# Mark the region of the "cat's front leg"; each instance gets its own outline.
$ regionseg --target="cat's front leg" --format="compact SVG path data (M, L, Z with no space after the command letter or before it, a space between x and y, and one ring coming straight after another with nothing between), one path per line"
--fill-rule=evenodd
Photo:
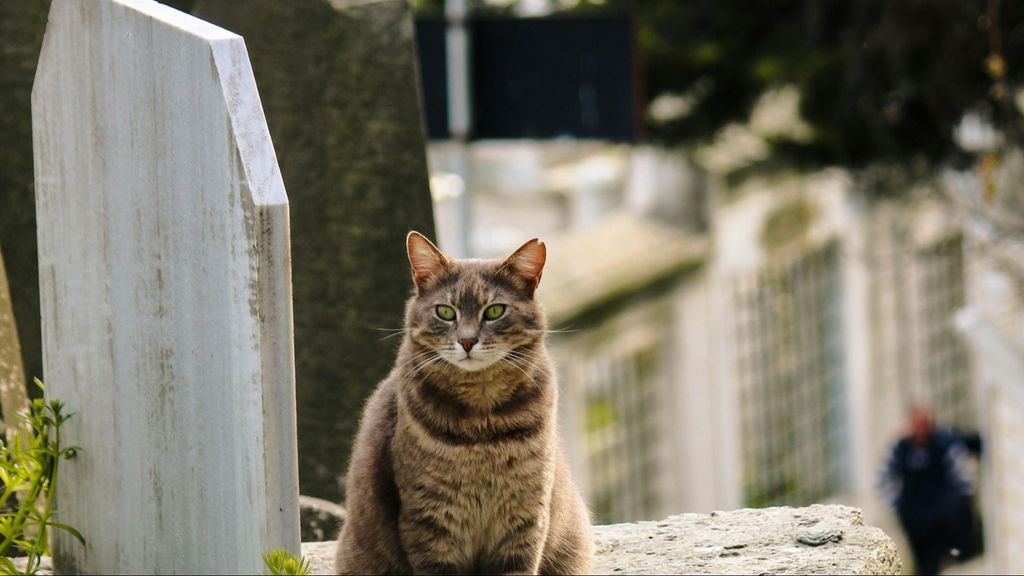
M426 575L439 574L470 574L474 572L465 552L466 544L463 537L427 510L406 509L401 512L399 523L399 527L402 544L413 573Z
M480 574L500 574L504 575L537 574L541 560L548 523L547 515L531 512L511 518L504 524L500 539L487 554L479 560L478 565Z

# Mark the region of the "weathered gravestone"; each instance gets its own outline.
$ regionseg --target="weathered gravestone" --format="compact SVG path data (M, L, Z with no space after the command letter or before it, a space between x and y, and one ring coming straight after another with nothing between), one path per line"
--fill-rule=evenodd
M25 371L21 379L42 376L35 209L33 195L33 179L30 95L50 2L46 0L0 1L0 159L0 243L4 248L14 314L19 332Z
M301 493L338 502L343 494L341 482L362 404L375 386L391 369L399 338L379 328L401 328L405 301L412 287L403 241L410 228L434 236L412 22L407 0L249 0L197 0L192 13L245 36L292 207L292 242Z
M26 420L17 416L28 407L28 403L19 340L13 313L8 280L5 268L2 250L0 250L0 407L3 411L4 429L8 442L12 441L16 430L27 436L31 429Z
M67 423L66 438L84 449L65 466L59 480L58 519L79 528L87 540L85 548L58 532L54 553L58 573L262 573L262 552L281 546L298 552L299 539L288 217L287 201L243 41L239 36L150 0L94 0L53 2L32 96L44 359L49 395L64 400L75 417Z

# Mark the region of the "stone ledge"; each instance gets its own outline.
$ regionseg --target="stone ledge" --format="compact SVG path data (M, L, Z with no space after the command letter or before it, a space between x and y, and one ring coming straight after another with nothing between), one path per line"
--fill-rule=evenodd
M879 529L864 525L861 510L852 507L835 505L814 505L804 508L743 509L709 514L687 514L672 516L661 522L639 522L595 527L596 553L593 572L600 574L901 574L901 564L894 542ZM335 542L303 543L302 553L310 559L314 574L330 574L333 570Z

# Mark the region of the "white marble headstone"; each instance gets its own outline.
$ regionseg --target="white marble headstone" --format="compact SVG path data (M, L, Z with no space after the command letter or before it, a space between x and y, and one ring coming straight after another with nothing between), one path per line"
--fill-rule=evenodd
M63 432L67 441L83 447L77 458L62 464L57 503L58 520L79 528L87 540L86 547L56 530L55 561L58 573L263 573L261 553L280 546L298 552L299 540L288 203L243 40L237 35L150 0L58 0L52 5L32 96L32 108L46 395L65 401L74 416Z

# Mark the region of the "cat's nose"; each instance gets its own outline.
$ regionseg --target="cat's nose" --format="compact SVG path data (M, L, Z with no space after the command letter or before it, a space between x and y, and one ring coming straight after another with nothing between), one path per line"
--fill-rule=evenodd
M458 339L458 341L467 353L472 349L472 347L478 342L478 338L473 338L462 338Z

